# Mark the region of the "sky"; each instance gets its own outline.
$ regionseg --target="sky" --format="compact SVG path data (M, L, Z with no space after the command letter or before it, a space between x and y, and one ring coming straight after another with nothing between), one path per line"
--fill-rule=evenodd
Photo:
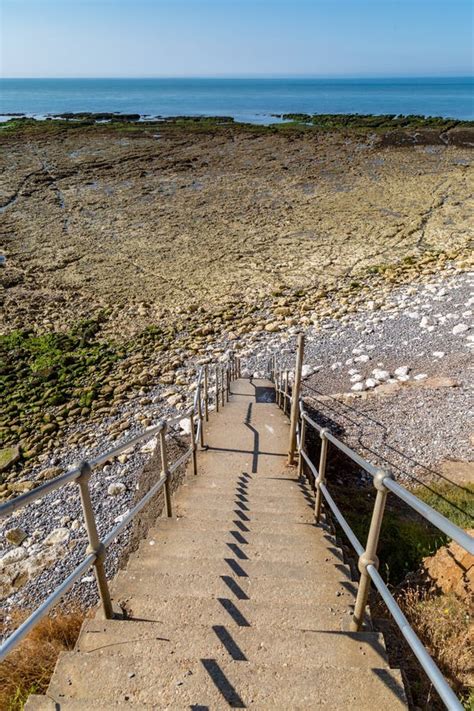
M0 74L4 77L119 77L182 76L279 76L300 75L330 77L343 76L457 76L473 74L473 0L0 0Z

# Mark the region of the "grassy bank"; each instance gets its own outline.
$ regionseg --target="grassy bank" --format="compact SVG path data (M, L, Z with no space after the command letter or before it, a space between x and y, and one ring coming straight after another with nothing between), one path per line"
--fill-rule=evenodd
M472 612L467 601L444 592L431 581L424 568L423 560L450 542L446 536L393 495L388 495L378 549L379 570L414 629L452 687L463 701L466 708L472 710L474 701L470 687L472 680L470 661L472 657ZM375 494L373 485L361 482L357 468L342 455L333 450L328 460L327 480L331 494L363 546L366 542L373 509ZM371 611L377 627L384 632L390 660L393 665L402 669L408 682L414 708L426 711L442 711L444 707L378 594L372 592ZM461 528L472 528L474 517L474 484L428 483L413 490L416 495ZM352 560L355 568L356 558L342 531L333 521L348 558ZM320 443L315 439L310 444L313 461L318 461Z
M56 612L42 620L34 629L0 665L0 708L6 711L21 711L27 699L30 694L45 694L59 654L63 651L72 650L77 639L85 614L79 609L75 608ZM15 626L19 625L29 614L24 611L15 615L13 622Z

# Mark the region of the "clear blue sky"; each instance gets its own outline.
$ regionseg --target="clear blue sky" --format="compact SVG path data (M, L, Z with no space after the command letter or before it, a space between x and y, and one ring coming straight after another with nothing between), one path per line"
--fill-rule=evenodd
M213 76L228 75L414 76L461 75L472 74L473 0L1 0L1 74L5 77Z

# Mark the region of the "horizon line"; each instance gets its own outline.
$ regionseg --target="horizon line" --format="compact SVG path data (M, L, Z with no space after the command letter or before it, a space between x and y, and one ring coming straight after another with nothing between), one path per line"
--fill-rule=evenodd
M0 76L0 80L73 80L77 79L94 80L100 80L104 79L111 80L135 79L139 80L148 79L174 80L181 79L275 79L319 79L323 80L348 79L354 80L367 79L474 79L474 73L423 74L343 74L332 75L304 74L245 74L238 74L166 75L102 75L93 76L89 75L39 76Z

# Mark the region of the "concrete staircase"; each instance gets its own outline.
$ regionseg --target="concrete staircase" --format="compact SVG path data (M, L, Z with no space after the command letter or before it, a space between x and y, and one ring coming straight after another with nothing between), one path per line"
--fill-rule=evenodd
M188 476L174 503L175 519L160 519L112 585L115 608L123 611L123 618L109 621L96 617L84 623L75 651L61 654L46 696L31 696L26 710L61 709L223 709L228 708L389 710L407 708L400 673L388 666L382 635L369 631L356 634L343 631L355 597L355 587L335 540L326 530L313 526L312 493L296 477L295 470L286 467L288 421L272 401L271 382L239 380L232 383L230 402L218 415L213 413L204 433L208 450L199 453L199 477Z

